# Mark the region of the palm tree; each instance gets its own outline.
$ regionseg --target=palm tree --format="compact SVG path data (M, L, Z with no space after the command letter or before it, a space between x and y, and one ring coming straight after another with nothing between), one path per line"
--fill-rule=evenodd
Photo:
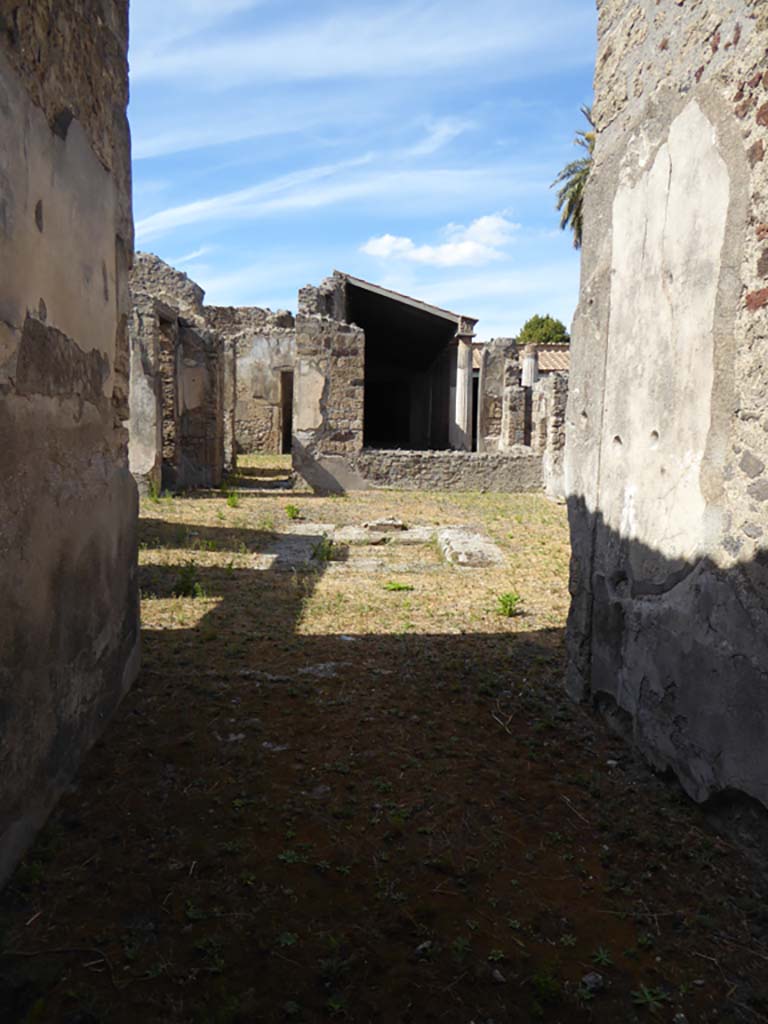
M551 187L561 186L557 194L556 210L561 211L560 227L564 230L570 226L573 232L573 243L575 248L580 248L582 243L583 219L583 201L584 189L590 172L596 136L591 107L583 105L580 109L590 126L589 130L577 130L574 142L586 151L586 155L567 164L557 176Z

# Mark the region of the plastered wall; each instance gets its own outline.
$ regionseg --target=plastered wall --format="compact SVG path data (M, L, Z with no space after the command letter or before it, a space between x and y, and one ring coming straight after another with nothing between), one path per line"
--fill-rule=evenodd
M738 0L644 0L635 4L601 0L594 111L598 132L594 166L587 189L581 291L574 327L567 425L566 479L573 543L568 687L576 698L593 701L658 766L673 769L691 795L701 801L722 790L737 789L768 804L768 367L768 198L765 151L768 140L768 15L764 4Z
M17 2L0 2L0 308L0 597L0 882L6 877L72 776L85 750L99 735L138 671L139 647L136 554L137 490L127 466L128 368L127 321L130 309L127 280L132 243L129 134L125 114L127 99L127 6L110 0Z

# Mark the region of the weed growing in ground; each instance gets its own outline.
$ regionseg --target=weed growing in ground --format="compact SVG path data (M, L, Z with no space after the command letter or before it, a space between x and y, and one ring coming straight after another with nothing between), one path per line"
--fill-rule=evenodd
M229 490L225 492L226 494L226 502L229 508L235 508L239 507L240 503L239 495L233 490Z
M190 598L200 598L205 597L205 592L199 579L197 567L194 560L188 560L180 569L173 587L173 593L175 597Z
M312 559L321 562L327 562L331 560L333 553L333 540L324 534L312 548Z
M520 613L521 609L520 607L522 600L521 596L515 590L501 594L497 599L497 612L505 617L512 617Z
M288 504L285 508L286 515L289 520L298 520L302 518L300 510L297 506L292 504Z
M631 995L633 1004L653 1011L662 1009L664 1004L669 1002L669 996L665 991L659 988L650 988L641 983L639 990L632 991Z
M410 592L414 590L414 586L394 581L390 581L384 584L384 590L392 592Z
M592 956L592 961L596 966L607 967L613 964L609 951L602 946L598 946Z

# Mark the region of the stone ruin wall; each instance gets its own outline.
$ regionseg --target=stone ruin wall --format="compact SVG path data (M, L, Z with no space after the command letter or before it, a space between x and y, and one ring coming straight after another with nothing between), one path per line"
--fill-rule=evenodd
M205 307L205 316L210 329L228 345L232 345L237 364L237 374L234 422L236 453L272 452L281 453L283 444L281 375L285 372L293 372L296 358L295 321L291 313L283 310L276 312L256 307Z
M568 375L563 373L551 374L541 378L530 388L521 386L521 362L518 347L514 339L502 338L493 340L483 347L479 379L478 450L483 453L527 454L536 456L541 470L538 487L542 486L549 497L559 500L564 497L565 412L568 390Z
M365 335L362 329L343 322L346 305L344 276L336 274L317 287L308 286L299 292L299 312L296 323L296 382L293 463L295 471L311 486L326 491L363 490L373 486L403 489L534 491L544 488L554 498L562 497L563 422L568 380L540 383L539 414L548 418L546 427L540 426L535 450L526 435L525 390L519 386L520 368L515 341L503 338L484 347L480 379L480 451L407 451L364 448Z
M495 491L509 493L537 491L541 489L543 468L541 456L532 453L528 447L499 454L456 451L409 451L364 449L352 462L353 467L365 480L368 487L403 490L470 491Z
M0 591L4 596L0 627L0 779L0 881L6 878L72 777L84 752L98 737L139 670L136 488L127 466L129 267L133 245L130 187L130 149L127 119L127 5L111 0L0 0L0 288L0 473Z
M163 488L219 487L234 462L234 416L236 371L234 348L208 326L203 291L196 283L152 254L137 253L130 280L133 306L130 328L131 368L130 465L142 493Z
M768 225L768 70L768 8L751 0L601 0L594 114L599 135L586 198L581 294L574 326L567 426L566 477L573 543L568 685L572 695L600 706L657 766L672 769L697 801L734 789L768 804Z
M365 371L365 337L363 329L342 322L345 305L339 282L332 277L319 288L306 287L299 292L299 310L296 320L296 356L292 461L294 469L313 488L331 491L365 489L365 482L353 467L353 458L363 450L363 426Z

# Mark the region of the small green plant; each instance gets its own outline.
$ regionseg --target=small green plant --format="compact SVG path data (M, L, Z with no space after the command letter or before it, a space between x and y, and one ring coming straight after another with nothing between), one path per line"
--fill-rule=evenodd
M327 562L331 560L333 551L333 540L324 534L312 548L312 559L321 562Z
M156 504L160 503L161 497L161 490L156 481L151 478L148 483L148 487L147 496L150 501Z
M301 519L301 513L298 507L292 504L288 504L285 509L286 515L288 519L293 520L297 520Z
M520 613L520 607L522 600L521 596L515 591L511 591L499 595L497 599L497 612L505 617L512 617Z
M605 967L612 966L613 962L609 952L604 946L598 946L592 956L593 963L597 966Z
M384 590L391 592L410 592L414 590L414 586L394 581L390 581L384 584Z
M505 953L500 949L492 949L489 953L487 959L492 962L499 962L505 959Z
M278 936L277 945L282 948L289 948L296 945L299 939L298 935L296 933L284 932Z
M226 502L229 508L236 508L240 506L240 501L239 496L236 491L232 490L228 490L226 493Z
M641 983L639 990L631 992L632 1000L634 1005L654 1011L662 1009L664 1004L669 1002L669 996L663 989L657 988L650 988Z
M175 597L200 598L205 597L205 593L198 576L197 566L193 560L189 560L180 569L173 587L173 593Z

